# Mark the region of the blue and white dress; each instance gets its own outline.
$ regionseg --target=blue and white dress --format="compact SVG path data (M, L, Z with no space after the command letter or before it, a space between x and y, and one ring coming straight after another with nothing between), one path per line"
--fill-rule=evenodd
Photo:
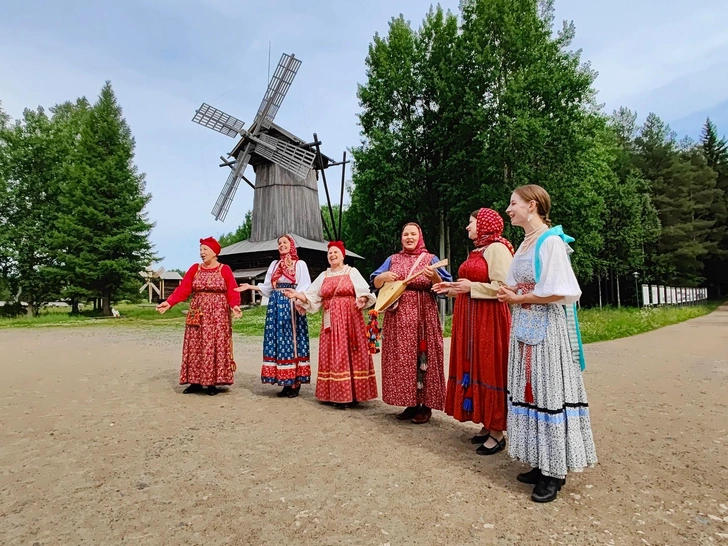
M563 479L568 472L579 472L598 463L591 427L588 403L582 375L583 354L578 337L578 326L570 328L567 317L574 318L574 305L582 294L569 260L571 249L566 242L574 241L557 227L547 231L530 250L516 252L506 281L509 287L517 286L519 293L532 293L540 297L563 296L561 301L544 305L513 305L508 372L508 387L509 393L507 426L510 456L540 469L544 475Z
M309 340L307 318L296 311L291 300L284 296L282 290L288 287L300 292L308 289L311 284L310 274L304 261L297 259L295 279L291 279L284 274L278 281L276 287L272 287L272 276L278 264L277 259L269 267L263 284L259 285L261 294L268 298L268 302L265 325L261 379L263 383L296 387L303 383L310 383L311 374Z

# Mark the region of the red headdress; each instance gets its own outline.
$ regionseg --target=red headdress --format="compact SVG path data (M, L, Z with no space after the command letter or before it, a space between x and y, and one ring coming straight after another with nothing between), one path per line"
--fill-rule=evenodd
M209 238L200 239L200 244L208 246L216 255L219 255L221 251L221 246L217 240L212 237L207 237Z
M428 251L425 244L423 235L421 227L417 223L413 222L410 222L404 225L402 232L408 226L415 226L417 229L419 234L419 238L415 248L412 250L408 250L403 247L402 251L400 251L401 254L414 255L418 255L429 252Z
M476 216L477 238L474 242L477 248L485 247L495 242L502 242L510 251L512 255L515 251L511 243L506 239L502 235L504 224L503 220L497 212L488 208L480 208Z
M279 261L272 275L271 281L274 288L275 288L280 278L284 275L295 282L296 278L296 268L298 257L294 239L289 235L284 235L280 238L284 237L288 239L290 245L290 249L288 253L279 253Z
M328 243L328 248L336 247L337 248L341 251L343 257L347 256L346 255L346 250L343 242L341 241L332 241Z

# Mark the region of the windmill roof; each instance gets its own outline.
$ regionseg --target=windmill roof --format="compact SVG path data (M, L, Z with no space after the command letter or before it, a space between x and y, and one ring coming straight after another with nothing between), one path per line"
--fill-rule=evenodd
M229 255L245 253L277 251L278 247L277 238L266 241L252 242L249 240L245 240L226 247L221 250L220 255ZM291 234L295 241L297 248L302 248L324 252L328 252L328 242L324 241L314 241L295 234ZM359 259L363 259L363 257L347 249L347 257L351 256Z
M161 279L166 280L182 280L182 277L178 272L174 271L164 271L160 276Z

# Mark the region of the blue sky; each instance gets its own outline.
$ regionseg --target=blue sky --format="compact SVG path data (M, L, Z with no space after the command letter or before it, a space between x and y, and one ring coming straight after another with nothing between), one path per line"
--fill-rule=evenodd
M252 190L242 184L225 223L216 222L209 213L228 173L218 167L218 157L229 151L234 141L190 122L195 110L205 101L250 124L265 91L268 69L268 45L271 41L273 69L282 52L295 53L304 63L275 121L305 139L317 131L325 154L338 158L346 148L358 144L356 84L364 81L367 49L374 32L386 33L389 19L401 13L417 26L431 4L422 0L369 0L359 3L347 0L241 0L139 0L111 1L2 0L0 11L0 101L10 116L19 117L24 107L48 106L83 95L94 101L105 80L110 79L137 141L137 166L147 174L147 188L153 195L148 211L156 224L151 237L166 269L185 268L197 259L197 239L234 230L252 206ZM696 138L707 115L714 119L722 135L728 132L728 1L702 0L691 3L674 0L614 0L608 3L579 0L556 0L557 20L574 20L578 32L574 45L599 73L596 85L607 112L623 105L637 111L641 119L652 110L679 132ZM442 6L457 12L458 0L445 0Z

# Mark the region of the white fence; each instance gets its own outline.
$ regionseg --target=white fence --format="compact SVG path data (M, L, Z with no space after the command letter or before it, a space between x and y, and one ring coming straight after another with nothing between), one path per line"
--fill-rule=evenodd
M642 306L672 305L677 305L694 304L708 299L708 293L707 288L695 288L673 287L661 285L654 285L642 284Z

